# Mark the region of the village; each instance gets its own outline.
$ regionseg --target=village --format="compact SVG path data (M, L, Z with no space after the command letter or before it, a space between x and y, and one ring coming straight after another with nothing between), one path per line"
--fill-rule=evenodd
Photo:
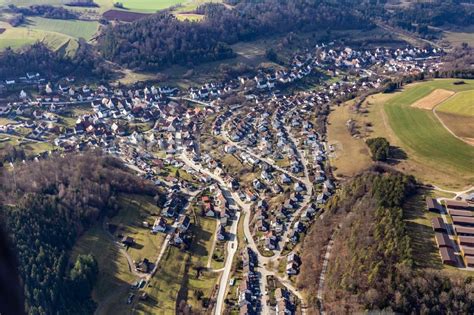
M166 198L160 205L161 213L142 222L151 235L164 238L161 247L155 258L147 257L129 262L139 280L124 303L134 306L147 299L147 286L158 270L166 248L171 245L186 251L193 239L192 225L201 218L215 222L215 234L207 268L220 273L208 305L215 314L221 314L225 309L244 314L300 314L305 312L300 294L293 284L301 264L299 248L311 223L322 215L326 203L337 189L328 159L332 149L326 143L326 120L332 106L362 94L377 91L394 75L437 72L441 50L414 47L358 50L334 43L316 45L313 50L297 53L286 70L262 70L256 75L182 90L175 87L147 85L141 88L77 85L72 77L53 84L37 74L5 81L0 87L0 91L9 91L15 87L20 90L15 100L0 105L0 143L33 148L30 153L33 159L40 159L48 155L74 151L83 152L92 148L99 149L120 159L134 171L165 191ZM454 252L460 252L466 266L474 267L472 221L464 203L456 201L445 201L448 211L433 224L443 263L458 265ZM136 245L136 240L130 235L118 233L109 225L108 230L124 251ZM314 89L289 90L307 77L316 77L319 83ZM429 208L442 209L440 204L431 200ZM446 217L452 216L454 229L448 227ZM452 239L452 230L456 233L459 250ZM27 86L36 88L39 93L32 93Z

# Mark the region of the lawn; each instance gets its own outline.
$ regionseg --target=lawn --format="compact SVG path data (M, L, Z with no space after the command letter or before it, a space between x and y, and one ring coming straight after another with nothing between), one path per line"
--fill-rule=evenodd
M450 98L438 106L437 105L436 112L443 112L465 116L474 117L474 86L472 90L460 92L454 95Z

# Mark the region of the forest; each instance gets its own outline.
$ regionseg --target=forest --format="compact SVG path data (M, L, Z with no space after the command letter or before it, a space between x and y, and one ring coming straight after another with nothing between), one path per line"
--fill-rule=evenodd
M59 52L50 50L45 44L39 42L20 51L16 51L8 48L0 54L0 78L6 79L20 76L24 76L27 72L32 73L40 73L42 77L51 78L69 76L84 77L102 79L106 79L110 77L111 73L106 64L94 54L92 47L86 43L83 39L79 39L79 47L74 57L65 56Z
M474 24L474 7L473 5L456 0L411 1L409 5L400 5L394 6L388 5L386 0L363 1L353 0L343 0L345 6L352 10L356 10L361 14L367 17L384 22L390 25L401 28L407 31L415 33L419 36L429 39L439 38L441 33L440 27L462 27L469 26Z
M405 314L441 314L450 312L454 314L471 314L474 310L472 295L474 284L472 277L459 278L449 277L438 271L419 269L414 269L411 244L403 217L403 202L416 191L415 178L377 167L358 176L347 182L327 206L326 214L322 222L312 227L303 244L302 268L298 280L298 287L307 291L307 295L315 297L322 263L328 241L332 237L334 241L326 275L326 285L323 302L325 310L329 313L355 313L367 310L380 310ZM309 301L314 310L318 310L318 301L314 298Z
M70 154L62 156L54 156L44 160L15 163L15 168L0 167L0 186L2 193L0 197L0 215L6 231L17 254L19 272L23 285L26 310L28 314L83 314L92 313L96 305L91 299L91 291L98 273L98 268L94 257L90 255L81 255L73 262L69 262L69 253L78 236L104 215L112 216L118 209L117 194L122 193L148 194L153 196L158 193L152 186L127 171L120 162L94 151L82 155Z
M189 65L232 57L234 54L229 45L242 41L247 41L264 36L288 33L294 31L308 31L325 30L329 27L334 30L341 29L350 29L369 28L374 25L362 17L341 8L338 4L327 1L284 0L280 1L266 0L257 2L249 0L239 1L231 10L220 4L206 4L199 7L195 12L205 15L205 19L200 22L180 21L171 14L165 11L129 24L122 24L108 27L99 39L99 49L105 58L111 60L129 68L147 70L157 69L174 64Z

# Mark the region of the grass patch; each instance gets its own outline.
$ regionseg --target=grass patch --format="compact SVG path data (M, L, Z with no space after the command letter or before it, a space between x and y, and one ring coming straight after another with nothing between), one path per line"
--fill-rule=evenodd
M351 136L346 126L347 121L355 116L350 109L351 102L349 102L344 105L337 107L329 114L328 135L328 143L333 146L335 151L332 155L331 164L335 169L336 176L352 176L369 167L372 163L368 149L363 139L357 139Z
M152 197L137 195L121 195L119 199L120 205L120 209L118 214L110 220L110 224L115 224L118 228L116 234L121 234L133 237L135 239L136 245L128 248L127 251L134 261L138 261L147 257L152 262L157 258L165 237L161 232L155 235L150 233L150 229L143 227L142 222L146 221L153 225L154 216L160 214L160 209L154 205Z

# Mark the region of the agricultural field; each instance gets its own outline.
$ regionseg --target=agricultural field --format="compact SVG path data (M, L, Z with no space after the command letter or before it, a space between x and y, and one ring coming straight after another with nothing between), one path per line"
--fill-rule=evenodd
M54 50L65 49L66 54L73 53L77 47L77 39L82 38L87 40L91 39L98 30L99 23L95 21L63 20L49 19L38 17L30 17L24 25L17 27L12 27L6 23L0 22L0 26L6 30L0 36L0 50L10 47L14 49L20 48L26 45L30 45L39 41L44 43Z
M440 121L431 110L416 108L411 105L438 89L442 89L454 92L474 90L474 80L465 80L465 84L456 85L452 83L458 80L446 80L436 80L408 85L401 91L391 94L380 94L369 97L365 104L369 112L368 117L359 117L360 121L370 122L373 130L369 137L380 136L385 137L394 145L398 147L407 154L407 158L399 162L396 167L401 170L413 174L423 181L445 187L456 188L461 188L471 184L474 178L472 163L474 159L474 148L451 134Z
M443 112L465 116L474 117L474 90L469 90L467 91L459 92L448 100L445 101L439 105L436 109L439 112Z
M443 40L448 42L453 46L459 46L463 43L468 43L471 47L474 46L474 30L471 26L471 28L467 28L463 30L457 31L444 31L443 34Z
M26 27L32 29L63 34L75 39L82 38L88 40L92 38L97 31L99 26L98 22L93 21L71 20L67 20L49 19L38 17L30 17L27 21Z

